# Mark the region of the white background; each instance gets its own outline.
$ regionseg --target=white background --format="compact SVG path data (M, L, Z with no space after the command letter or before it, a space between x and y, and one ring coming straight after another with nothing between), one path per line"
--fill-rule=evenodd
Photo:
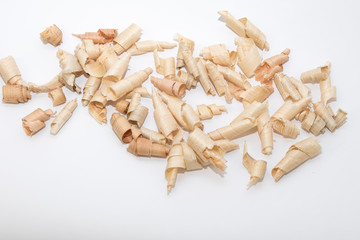
M33 94L33 99L25 104L0 104L1 123L0 128L0 240L23 239L239 239L354 239L359 237L360 192L359 181L360 160L359 155L359 97L360 81L359 77L360 9L357 1L255 1L162 1L34 1L10 1L2 2L0 18L0 58L11 55L15 58L25 80L40 83L47 82L60 71L55 47L41 43L39 33L54 22L64 33L62 49L72 52L79 41L70 34L106 28L117 28L121 30L135 22L143 28L142 40L150 39L171 41L174 34L178 32L196 41L195 56L202 47L217 43L225 43L229 49L234 50L234 33L218 20L217 10L228 10L236 17L247 17L265 33L270 44L270 51L263 53L264 58L280 53L286 47L291 48L290 61L284 65L284 73L299 78L302 72L324 64L328 60L332 62L331 73L332 84L337 87L337 101L331 104L334 110L341 108L349 113L347 122L333 134L328 131L319 137L322 153L275 183L271 176L271 170L291 145L311 135L302 130L297 139L286 139L274 133L274 153L268 157L261 154L259 139L257 133L235 141L241 145L241 149L227 154L228 167L223 178L210 169L180 174L175 187L168 197L166 193L166 181L164 175L167 159L139 158L129 154L113 132L110 124L99 125L80 104L80 97L64 88L68 101L77 96L79 104L72 117L55 137L50 134L49 120L47 127L33 137L25 136L20 119L39 107L43 109L53 108L47 94ZM254 158L268 160L268 165L264 181L247 190L249 175L242 164L242 147L245 139L248 143L249 152ZM206 132L227 124L243 110L241 103L235 101L227 106L229 113L204 122ZM203 103L226 104L224 98L206 96L199 84L196 89L186 93L185 100L193 106ZM152 53L132 58L128 75L149 66L154 68ZM144 125L155 130L151 99L143 99L142 103L151 109ZM270 114L274 113L283 101L276 89L270 100ZM311 86L314 102L320 99L319 85ZM176 56L177 48L160 53L161 57ZM76 81L83 87L86 79L82 77ZM152 85L147 81L145 85L150 91ZM108 119L114 110L109 108ZM59 111L63 106L54 108Z

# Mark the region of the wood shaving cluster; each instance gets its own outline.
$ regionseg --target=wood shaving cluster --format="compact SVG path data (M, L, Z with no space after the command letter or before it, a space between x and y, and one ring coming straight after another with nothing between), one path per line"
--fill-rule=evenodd
M47 93L54 107L67 103L58 114L50 109L46 110L37 109L22 119L23 127L26 134L32 136L45 127L45 122L53 116L50 133L56 135L73 114L78 105L76 97L66 103L63 87L82 95L81 100L83 107L87 107L91 116L101 124L107 122L107 108L113 105L118 112L112 114L110 121L113 130L123 144L129 144L126 151L137 156L167 158L165 177L168 182L166 188L169 193L174 188L178 173L203 169L209 166L217 173L223 173L226 168L225 154L240 147L232 141L257 131L261 142L261 153L267 155L272 154L274 133L289 138L297 138L300 130L294 119L298 120L305 131L317 136L327 129L333 132L346 121L347 113L340 109L335 115L329 103L336 100L336 89L330 82L330 63L303 72L300 77L301 81L283 73L285 63L289 60L290 49L286 48L279 54L263 60L261 52L269 50L270 46L264 33L246 18L237 19L227 11L218 11L220 17L234 33L234 46L229 50L223 42L201 48L198 56L194 56L195 41L176 33L174 42L151 40L140 41L142 30L137 24L132 24L118 33L118 29L100 29L95 32L74 35L82 40L72 54L59 48L56 55L61 69L47 84L39 85L24 80L13 57L9 56L0 60L0 74L5 83L2 89L3 95L3 102L15 104L28 102L32 97L31 93ZM210 132L206 132L203 120L208 120L227 111L225 106L201 104L194 108L184 100L186 93L196 87L199 81L206 95L224 97L228 103L239 101L243 103L244 109L230 124L224 125ZM276 164L271 173L276 182L285 175L303 163L319 154L321 149L318 139L313 136L296 143L290 147L283 159ZM261 160L256 160L249 154L245 142L243 152L243 163L250 175L249 187L263 181L268 162ZM160 76L153 76L153 69L148 66L130 75L126 75L130 61L136 61L133 57L152 52L154 59L155 70ZM62 32L56 25L52 25L40 34L43 41L56 46L62 42ZM143 126L148 116L148 108L141 104L141 98L151 98L157 130L149 129ZM269 113L267 98L274 92L274 84L284 101L283 105L273 114ZM321 101L313 102L308 84L319 84L321 95ZM177 56L164 58L158 53L178 46ZM88 79L82 90L75 81L82 75ZM141 85L151 76L151 82L154 86L150 92ZM241 72L235 69L237 64Z

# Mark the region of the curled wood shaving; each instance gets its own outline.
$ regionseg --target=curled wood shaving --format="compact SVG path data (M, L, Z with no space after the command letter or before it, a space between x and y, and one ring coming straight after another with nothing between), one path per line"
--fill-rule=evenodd
M185 96L186 92L186 86L184 83L176 81L166 78L162 79L158 78L152 76L151 79L152 84L157 88L162 91L168 94L169 95L178 97L182 98Z
M255 42L256 46L263 50L265 49L267 52L269 49L269 45L267 41L266 42L266 37L264 33L263 33L252 23L246 18L242 18L238 20L243 23L245 27L245 30L246 36L250 38Z
M233 31L240 37L247 37L252 39L258 47L262 50L269 50L269 45L264 34L253 24L246 18L237 19L231 15L228 11L219 11L218 13L223 19L220 20L225 20L227 26Z
M127 113L128 117L128 121L132 124L133 124L139 127L140 128L143 124L148 114L148 108L144 106L140 105L141 96L139 93L135 93L132 97L131 100Z
M5 84L12 85L21 85L25 87L28 87L28 83L23 80L19 69L14 59L11 55L0 60L0 74L5 83Z
M191 56L193 54L194 46L194 41L191 40L179 34L176 34L173 39L179 43L177 55L177 59L176 68L180 69L181 68L185 66L183 52L188 51ZM197 77L195 76L194 76L195 78Z
M226 161L223 157L225 153L223 149L218 145L207 135L201 130L199 128L195 128L189 135L187 143L188 143L191 148L192 148L199 158L203 163L203 164L207 165L210 163L221 170L224 171L226 167L225 162L226 164Z
M298 128L294 123L290 122L296 115L306 109L306 108L311 102L311 97L306 97L308 98L303 98L298 101L295 102L287 101L277 110L271 118L271 120L273 127L274 131L284 136L285 137L296 138L299 133L300 133Z
M90 76L87 80L83 89L83 96L81 101L83 106L87 106L91 100L97 90L98 90L101 83L101 78L93 77L95 76Z
M107 110L105 106L102 106L98 104L93 104L96 102L91 102L89 105L88 109L89 113L99 124L106 123L107 123Z
M110 86L109 90L110 90L107 95L108 100L116 101L130 92L141 85L144 81L148 79L149 75L153 72L151 68L146 68L145 70L139 71L128 77Z
M159 92L160 95L163 101L167 104L168 108L181 127L182 127L186 130L190 130L191 131L196 127L203 129L203 125L200 120L198 116L192 108L192 107L183 101L175 97L170 96L163 92Z
M183 59L187 72L191 74L196 80L199 80L200 73L196 62L193 56L192 57L192 52L188 51L183 51L182 54Z
M210 79L214 86L219 96L221 96L225 95L225 98L227 102L231 102L231 101L233 98L232 94L231 94L227 84L223 76L218 70L216 66L216 65L209 61L207 61L206 64L206 68L209 74Z
M316 137L310 137L295 144L290 147L285 156L272 170L272 175L275 181L278 182L282 176L283 176L299 166L309 159L313 158L321 152L321 147Z
M124 53L119 59L117 58L114 62L113 60L112 64L105 74L103 78L103 80L115 82L117 82L122 79L125 75L127 71L128 67L131 57L131 55L127 53Z
M58 49L57 54L62 71L59 76L59 81L72 91L74 91L78 93L81 93L81 89L75 82L76 77L81 75L83 73L83 69L82 67L75 56L67 52L60 49Z
M61 73L59 74L57 74L53 79L46 83L41 85L38 85L30 82L28 85L30 90L37 93L44 92L49 92L58 88L62 88L64 85L60 80L61 76L62 77Z
M2 101L5 103L14 103L12 104L23 103L28 102L32 97L27 87L20 85L6 85L2 87L2 94L3 96Z
M141 55L146 53L153 52L154 52L154 50L160 51L164 51L164 49L171 49L177 46L177 44L175 43L168 42L164 41L160 41L146 40L147 41L142 41L134 43L132 46L127 52L133 56Z
M230 58L230 56L229 52L226 47L225 44L217 44L202 48L199 54L201 56L206 60L209 60L216 64L218 64L224 66L229 66L227 67L233 66L235 62Z
M168 195L174 186L175 186L177 175L180 172L185 172L186 167L185 163L184 156L183 146L181 142L183 137L183 135L182 131L179 131L175 137L172 145L170 149L167 161L167 164L165 172L165 176L168 182L167 187L167 189Z
M48 27L42 32L41 31L40 36L43 42L46 43L48 42L54 46L57 46L61 44L62 42L62 32L54 23L52 26Z
M140 129L143 137L160 144L166 144L166 140L165 136L158 132L144 127L141 127Z
M257 184L258 182L262 181L265 174L267 163L266 161L262 160L256 160L250 156L247 150L247 145L245 140L244 144L243 157L243 164L248 171L250 175L251 175L250 180L247 186L250 187Z
M262 103L255 101L250 104L247 104L243 112L238 115L231 123L234 123L242 120L248 118L254 120L259 116L266 110L268 106L268 102L266 101Z
M301 112L302 113L297 114L295 118L301 122L301 125L304 130L308 132L310 132L316 136L325 131L326 124L324 120L318 115L312 111L310 110L312 109L308 108Z
M185 84L187 89L189 90L196 87L197 82L192 75L186 72L179 70L177 74L175 76L175 81L181 82Z
M170 149L167 145L156 143L152 141L142 137L138 137L137 139L133 139L130 143L127 149L127 151L137 156L152 157L160 157L165 158L168 154Z
M100 29L96 32L86 32L83 34L73 34L73 36L77 37L83 40L91 40L96 44L104 44L112 41L113 39L117 34L117 29Z
M69 120L77 106L77 99L75 98L66 104L59 114L56 117L51 124L51 128L50 132L52 135L56 135L67 121Z
M56 89L55 89L48 93L48 97L52 100L53 104L53 106L57 106L65 103L66 102L66 98L62 90L62 88L58 88Z
M132 24L129 26L123 31L113 39L114 47L113 47L118 56L119 55L130 48L134 43L138 41L141 35L142 31L142 30L139 26L135 24Z
M129 143L134 139L133 134L133 130L132 126L124 116L123 116L119 113L113 113L111 118L110 121L113 130L122 143Z
M290 77L282 73L276 73L274 79L275 84L280 94L284 100L285 101L289 100L293 101L297 101L310 95L310 90L311 89L306 86L300 81L292 77Z
M99 77L99 78L104 76L103 75L107 72L106 71L105 67L102 62L92 59L87 51L86 47L85 49L85 44L83 43L83 44L78 46L75 50L75 55L77 58L79 62L85 73L89 74L90 76ZM84 41L88 41L90 40L86 40Z
M271 85L256 85L258 86L253 86L249 88L245 91L240 92L237 97L238 100L241 101L249 103L251 103L255 101L259 102L263 102L264 101L273 93L274 89Z
M255 75L255 71L261 63L262 58L257 49L252 39L239 37L235 39L235 43L237 46L237 53L238 59L237 63L245 75L249 78L250 78Z
M314 107L314 112L318 115L325 121L326 125L327 128L332 132L336 129L337 125L337 124L334 118L333 117L332 112L330 112L328 108L321 102L316 102L318 103L313 103Z
M247 81L245 76L235 71L230 69L230 68L218 65L217 66L217 67L220 73L222 74L226 81L227 81L235 85L241 89L247 89L252 86L250 84L248 81Z
M159 130L168 140L172 141L174 137L177 133L179 131L179 127L176 121L173 116L168 109L167 109L165 104L161 101L160 97L155 89L153 87L152 93L152 97L154 109L154 116L156 124Z
M198 79L204 91L207 95L210 94L214 96L215 96L215 91L210 82L210 81L207 70L205 66L205 64L202 59L198 58L195 59L197 68L199 72L199 74Z
M214 104L208 105L202 104L197 106L197 110L196 112L200 119L201 120L205 120L210 119L215 115L219 115L223 113L223 112L227 112L227 110L224 105L218 106Z
M255 74L255 80L259 81L262 83L268 82L269 81L273 78L276 73L284 71L283 70L283 64L287 62L289 58L290 49L286 48L283 52L277 55L271 57L263 61L260 66L256 69Z
M158 54L157 50L153 50L155 51L153 52L156 70L156 72L162 75L166 78L171 79L173 79L175 75L175 59L174 57L164 58L160 58Z
M235 150L239 148L239 145L238 144L227 139L220 139L215 141L214 141L216 145L220 146L220 147L225 153Z
M304 72L301 75L301 81L304 83L320 83L320 81L324 80L328 77L330 69L330 63L328 63L323 66Z
M50 109L46 110L45 111L39 108L34 111L28 115L23 118L22 117L22 122L23 128L25 132L28 136L31 136L35 134L45 127L45 121L49 120L50 116L52 116L56 114L56 112L54 112Z
M119 100L116 104L115 106L116 110L123 114L127 114L128 109L130 104L128 101L124 100Z

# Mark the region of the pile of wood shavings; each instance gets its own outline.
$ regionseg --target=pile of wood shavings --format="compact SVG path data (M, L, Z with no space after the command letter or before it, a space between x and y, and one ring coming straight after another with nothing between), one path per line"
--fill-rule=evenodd
M226 11L219 11L221 18L232 31L238 35L234 40L236 51L229 51L224 44L216 44L202 48L198 57L193 57L194 41L179 34L175 36L177 43L149 40L139 41L142 31L138 25L132 24L120 33L115 29L100 29L96 32L89 32L73 35L83 40L72 54L59 49L57 53L61 70L50 82L40 85L24 81L14 59L10 56L0 60L0 74L6 84L3 89L3 103L25 103L32 98L31 93L48 93L54 107L66 103L66 98L62 90L64 86L72 91L82 95L81 104L88 107L90 115L101 124L107 122L107 106L114 105L118 113L112 113L110 122L115 133L123 144L129 144L127 151L137 156L168 158L165 173L168 194L174 186L178 173L202 169L210 165L223 172L226 167L225 153L240 148L232 140L243 136L256 128L261 141L262 153L268 155L272 154L273 144L273 132L288 138L296 138L300 132L298 127L292 120L299 120L304 130L316 136L328 129L333 132L345 122L347 113L340 109L335 116L328 102L336 100L336 88L330 84L330 63L302 73L300 81L283 73L283 66L289 59L290 50L286 48L283 52L263 61L259 50L269 51L269 45L264 34L246 18L237 19ZM231 123L206 134L202 121L227 111L224 106L200 104L194 109L182 99L188 91L196 87L198 81L206 94L224 96L227 102L231 103L235 99L243 103L245 109ZM57 115L51 109L45 110L37 109L22 119L24 131L27 135L32 136L45 127L45 122L56 115L51 125L51 134L56 135L78 107L76 98L67 103ZM291 146L285 156L272 170L272 176L276 182L284 175L321 152L321 147L317 138L312 136ZM164 78L151 76L151 82L154 86L151 95L142 85L154 71L149 67L125 77L131 57L153 52L156 72ZM266 169L267 162L263 160L256 160L250 156L244 142L243 163L250 175L249 187L263 180ZM56 46L62 43L62 31L54 24L40 34L43 41ZM158 131L143 127L149 109L141 104L141 97L153 97L154 117ZM285 103L270 117L267 99L274 92L273 81ZM320 84L321 101L313 103L309 89L304 83ZM177 47L177 57L162 58L158 52ZM82 90L76 83L76 79L82 75L88 80ZM248 79L253 77L261 84L252 86ZM184 130L189 132L188 140L184 141ZM241 68L242 73L235 71L235 63Z

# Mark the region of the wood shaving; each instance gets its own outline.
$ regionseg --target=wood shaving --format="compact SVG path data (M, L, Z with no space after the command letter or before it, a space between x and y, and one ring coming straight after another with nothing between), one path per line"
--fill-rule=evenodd
M77 106L77 100L76 98L69 102L68 102L56 117L51 124L51 128L50 132L52 135L56 135L67 121L69 120Z
M258 47L262 50L269 50L269 44L267 43L265 35L254 25L246 18L242 18L238 20L234 17L227 11L219 11L218 13L225 21L227 26L233 31L240 37L248 37L252 39Z
M119 100L116 104L115 106L116 110L123 114L127 114L128 109L130 104L131 103L125 100Z
M104 44L112 41L113 39L117 34L117 29L100 29L96 32L86 32L83 34L73 34L73 36L77 37L83 40L91 40L96 44Z
M235 39L235 43L237 46L237 53L238 59L237 63L245 75L249 78L253 77L255 75L255 71L261 63L262 58L257 49L253 40L248 38L243 38L239 37Z
M300 81L292 77L288 77L288 76L282 73L276 73L274 79L275 84L280 94L284 100L285 101L290 100L294 102L307 97L310 95L310 90L311 89L306 86Z
M313 158L321 152L321 147L316 137L310 137L297 143L291 146L287 152L285 156L272 170L272 175L276 183L279 181L281 177L290 172L302 164L309 159Z
M154 109L154 116L156 124L160 132L161 133L170 141L172 141L179 130L179 126L173 116L162 101L156 90L153 87L152 94L152 98Z
M179 43L178 47L176 68L179 69L185 66L184 55L183 57L183 52L188 52L190 56L191 55L193 54L194 46L195 42L179 34L176 34L173 39ZM195 76L194 76L195 78L197 77ZM190 73L192 74L191 71Z
M153 52L156 70L156 72L162 75L166 78L171 79L173 79L175 75L175 59L174 57L164 58L160 58L158 54L157 50L153 50L155 51Z
M54 112L50 109L46 110L45 111L39 108L34 111L23 118L22 117L22 122L23 128L25 132L28 136L31 136L35 134L45 127L45 121L49 120L51 115L52 116L56 114L56 112Z
M167 104L168 108L181 127L185 129L185 130L189 130L191 131L196 127L203 129L203 125L200 120L198 115L195 112L192 107L183 101L175 97L170 96L163 92L159 92L159 94L164 102Z
M240 88L245 90L252 86L250 85L251 84L247 81L245 76L243 75L242 74L230 69L230 68L218 65L217 67L220 73L222 74L226 81L227 81L231 83Z
M140 105L141 97L142 96L138 93L136 93L132 96L130 104L127 111L128 120L130 123L135 125L139 127L140 128L143 124L148 114L148 108L144 106Z
M172 189L175 185L176 180L178 172L185 172L186 167L185 163L184 156L183 146L181 142L183 137L183 135L182 131L179 131L175 137L172 145L170 149L167 161L167 164L165 172L165 176L168 182L167 187L167 189L168 195Z
M169 95L182 98L185 96L186 92L186 86L184 83L176 81L169 79L166 78L162 79L155 77L152 76L151 79L151 83L157 88L161 91L162 91L168 94Z
M230 54L228 50L225 45L226 44L216 44L214 45L210 45L212 46L202 48L199 54L202 57L206 60L209 60L216 64L229 67L234 65L236 63L230 58Z
M137 156L152 157L159 157L166 158L168 154L170 149L169 146L162 144L157 143L142 137L138 137L140 138L134 139L131 141L127 149L127 151Z
M201 120L205 120L210 119L215 115L219 115L223 113L223 112L227 112L227 110L225 106L221 105L222 106L218 106L215 104L208 105L202 104L197 106L197 110L196 112L200 119Z
M143 137L160 144L166 144L166 137L160 133L156 131L143 127L140 128Z
M231 152L229 151L233 151L239 148L239 145L238 144L227 139L220 139L215 141L214 141L216 145L220 146L221 149L226 153Z
M208 95L211 94L209 95L215 96L216 94L214 89L212 85L211 84L208 74L205 64L202 59L198 58L195 59L197 68L199 72L199 74L198 79L205 93Z
M133 136L133 130L132 126L124 116L123 116L119 113L113 113L110 120L111 125L113 130L122 143L129 143L134 139Z
M90 76L87 80L83 89L83 96L81 101L83 106L87 106L91 100L97 90L98 90L101 83L101 78L93 77L95 76Z
M141 35L142 31L142 30L139 26L135 24L132 24L129 26L123 31L113 39L114 46L113 47L118 56L119 55L130 48L133 44L138 41Z
M147 41L142 41L134 43L132 47L129 49L128 49L127 53L131 54L133 56L141 55L146 53L153 52L154 52L154 50L160 51L164 51L166 49L171 49L176 47L177 45L178 44L164 41L159 41L145 40Z
M250 180L247 186L250 187L257 184L257 183L262 181L264 177L266 169L267 163L266 161L262 160L256 160L250 156L247 150L247 145L245 140L244 144L243 157L243 164L248 171L250 175L251 175Z
M224 171L226 167L225 162L226 164L226 161L223 157L225 153L223 149L218 145L207 135L200 129L199 128L195 128L189 135L187 143L194 151L202 162L203 164L208 165L209 163L212 164L219 169L223 171Z
M268 81L272 80L275 74L283 71L283 64L287 62L289 58L290 49L286 48L283 52L277 55L271 57L263 61L260 66L256 69L255 74L255 80L259 81L262 83L268 82Z
M148 79L149 75L153 72L151 68L146 68L145 70L139 71L128 77L110 86L109 90L110 90L107 95L108 100L117 101L115 100L119 99L135 89L136 88L140 86L144 81Z
M48 27L42 32L41 31L40 36L43 42L52 44L53 46L57 46L61 44L62 42L62 32L54 23L52 26Z
M186 72L179 70L175 76L175 81L181 82L185 84L187 89L189 90L196 87L197 82L192 75Z
M65 103L66 102L66 98L62 90L62 88L58 88L56 89L55 89L48 93L48 97L52 100L53 104L53 106L58 106Z
M2 101L5 103L14 103L12 104L23 103L28 102L32 97L27 87L20 85L6 85L2 87L2 94L3 96Z
M206 64L206 68L208 72L210 79L216 90L219 96L225 96L226 101L230 103L233 98L233 97L223 76L218 70L216 66L216 65L209 61L207 61Z

